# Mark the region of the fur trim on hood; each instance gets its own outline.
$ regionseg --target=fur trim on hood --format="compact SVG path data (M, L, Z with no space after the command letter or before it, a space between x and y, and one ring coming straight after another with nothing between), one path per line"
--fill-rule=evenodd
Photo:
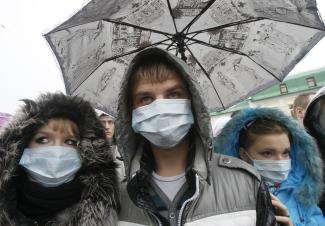
M133 161L133 165L131 167L131 162L134 158L136 148L138 144L136 142L140 139L136 139L136 135L133 130L131 125L132 117L131 105L128 101L130 97L129 94L129 81L132 74L136 67L143 62L147 62L153 59L157 59L168 62L176 67L180 73L180 76L184 79L188 86L192 101L191 100L191 105L194 117L195 118L194 129L200 138L204 147L205 153L200 153L204 159L202 162L206 163L205 167L201 162L201 166L196 166L202 169L202 173L206 175L209 167L207 167L209 154L212 152L212 136L210 118L209 113L203 102L200 86L192 72L187 64L177 57L161 49L155 47L153 48L148 48L138 53L130 63L128 68L122 80L120 94L119 92L118 112L116 124L117 144L119 149L124 156L125 161L126 175L129 177L132 171L131 169L139 167L139 162Z
M17 174L19 168L18 164L24 149L37 130L48 122L48 119L62 117L67 118L76 123L79 129L80 139L78 150L81 159L82 165L76 176L83 186L81 200L70 208L63 210L54 221L54 225L100 225L104 223L107 225L115 225L117 216L116 212L118 208L118 188L116 174L115 170L116 166L103 129L98 119L94 110L89 103L78 97L65 96L63 93L43 94L36 101L28 100L22 100L26 103L7 125L0 138L0 225L17 225L18 219L11 217L17 215L15 207L15 191L13 183L13 179Z
M227 154L231 156L239 157L238 146L239 134L246 124L258 118L263 118L275 120L284 125L289 130L291 137L291 145L290 156L292 160L292 169L289 174L288 179L281 185L284 187L295 187L294 194L298 200L307 205L313 205L317 203L323 191L322 174L322 162L316 145L314 141L298 123L297 121L281 112L280 110L268 108L251 108L249 109L244 109L231 120L226 125L215 141L215 151L221 153Z

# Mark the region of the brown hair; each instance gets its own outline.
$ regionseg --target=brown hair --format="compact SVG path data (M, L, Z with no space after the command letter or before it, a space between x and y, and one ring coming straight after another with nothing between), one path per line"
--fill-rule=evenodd
M293 106L293 116L296 117L295 113L295 109L298 107L300 107L304 109L306 109L308 104L310 100L311 99L309 99L311 95L315 95L315 93L313 92L306 92L308 93L304 93L299 95L294 99Z
M141 79L149 80L153 83L161 82L164 81L169 78L173 75L178 75L180 74L176 68L166 62L162 61L163 62L150 62L146 64L141 65L135 69L131 78L131 84L133 85L139 81Z
M74 122L66 118L53 118L48 120L47 126L54 130L66 135L71 136L75 136L78 140L80 137L78 126Z
M278 134L286 133L289 137L289 132L287 128L284 125L277 121L269 119L263 119L259 118L254 121L248 122L245 126L240 133L239 138L239 147L241 147L245 149L248 149L254 143L256 138L261 135Z

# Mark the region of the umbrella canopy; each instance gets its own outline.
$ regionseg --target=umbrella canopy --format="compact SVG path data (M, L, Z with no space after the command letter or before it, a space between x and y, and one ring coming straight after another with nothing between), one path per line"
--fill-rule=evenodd
M96 107L112 114L116 111L120 82L128 63L138 51L148 47L155 46L166 49L186 61L193 71L202 87L202 94L206 104L211 112L222 110L282 80L299 61L325 34L325 27L318 13L315 0L155 0L93 0L68 20L45 35L60 64L65 83L67 94L72 95L80 95L94 103Z

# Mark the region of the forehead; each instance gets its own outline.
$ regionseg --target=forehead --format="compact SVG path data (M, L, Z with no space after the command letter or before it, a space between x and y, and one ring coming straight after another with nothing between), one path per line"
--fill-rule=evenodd
M61 119L52 119L48 120L48 122L37 130L36 133L46 133L51 134L49 133L61 134L67 136L78 136L78 128L76 124L72 121L68 119L63 119L59 118Z
M162 79L157 80L147 77L141 77L134 81L133 84L130 84L132 89L132 94L134 95L139 92L151 90L150 91L163 91L174 87L186 89L187 85L183 79L176 73L172 73Z
M106 116L100 116L100 121L106 121L104 122L109 121L114 121L114 119L109 116L105 115Z
M279 134L270 134L258 135L254 135L254 141L250 148L248 148L252 151L256 151L264 149L268 149L279 150L279 151L284 150L290 148L290 141L288 136L286 133L283 133Z

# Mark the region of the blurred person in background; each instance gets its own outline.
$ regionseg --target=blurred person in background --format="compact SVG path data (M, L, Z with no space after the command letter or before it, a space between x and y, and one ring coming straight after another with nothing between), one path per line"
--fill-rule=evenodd
M309 92L298 95L295 99L294 99L292 112L291 113L294 118L303 126L303 121L305 114L306 109L309 102L315 94L314 92Z
M95 110L99 118L101 123L104 128L105 133L108 141L110 145L115 145L116 147L115 134L115 122L116 118L113 116L103 111L97 109Z
M310 102L307 107L305 116L304 121L304 125L307 131L316 139L316 140L324 163L325 159L325 86L318 91ZM325 196L324 193L320 203L320 207L322 210L324 214L325 212ZM325 181L323 177L323 182Z
M116 143L115 132L115 122L116 118L113 116L105 112L98 109L95 109L95 110L104 129L106 136L107 139L113 152L114 158L115 158L118 165L117 170L119 181L121 181L125 179L125 171L124 162L122 157L118 150Z
M298 122L278 109L266 108L253 108L243 110L231 120L219 135L215 141L215 151L240 158L255 167L268 187L270 192L274 195L272 202L278 214L277 218L278 222L284 225L307 226L325 225L325 219L320 209L317 205L323 191L322 174L322 162L316 144L311 136L300 126L298 126Z

